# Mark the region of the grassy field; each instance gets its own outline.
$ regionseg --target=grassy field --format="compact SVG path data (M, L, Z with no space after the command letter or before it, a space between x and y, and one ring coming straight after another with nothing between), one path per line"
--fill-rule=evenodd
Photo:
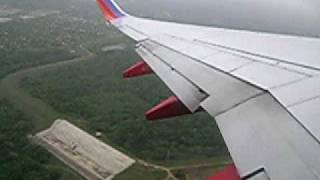
M31 143L30 137L33 126L32 120L27 117L20 111L14 108L11 103L4 99L0 99L0 141L1 145L0 154L0 179L20 180L27 179L55 180L64 179L81 179L81 177L77 175L62 164L58 162L46 151L38 146ZM55 161L55 163L50 163Z
M167 173L163 171L152 168L146 167L137 163L131 167L126 170L115 177L114 180L131 180L135 179L140 180L164 180L167 175Z
M84 35L80 31L84 26L77 21L71 24L61 15L55 15L33 19L25 20L18 19L17 15L29 14L29 10L23 9L18 14L9 16L14 20L1 24L0 33L0 104L0 121L1 125L0 138L1 147L0 154L0 179L17 180L43 180L47 179L54 180L77 180L82 178L40 147L33 145L28 137L48 125L57 117L61 117L60 113L52 109L51 107L39 100L35 100L18 87L18 83L21 77L30 72L46 68L46 64L64 63L64 61L76 58L87 54L80 47L78 42ZM0 5L6 5L7 1L1 0ZM72 33L76 37L65 38ZM89 26L93 29L97 29L93 26ZM91 36L87 32L86 37ZM34 11L35 9L30 7Z
M138 58L132 50L128 49L129 50L104 53L99 53L94 60L83 62L69 66L64 66L58 69L35 72L21 80L21 86L34 97L42 100L50 105L57 111L70 117L69 119L86 121L88 126L84 128L91 132L99 131L106 135L105 141L110 142L122 148L140 158L154 162L168 162L181 159L198 158L197 156L208 157L223 155L226 153L223 142L215 123L211 117L204 113L200 113L194 116L186 116L173 119L169 121L165 121L154 123L150 123L145 120L143 113L149 108L156 104L161 100L171 95L169 91L156 76L151 76L143 78L126 81L121 78L121 71Z
M33 145L27 137L47 127L57 118L67 118L70 117L54 109L49 105L41 100L31 96L20 87L20 81L26 76L35 72L44 72L49 69L54 70L58 69L62 66L70 65L71 66L82 61L90 60L94 55L87 51L84 47L94 50L96 46L106 46L113 43L115 36L113 31L104 31L102 34L100 28L106 28L103 24L100 27L93 23L87 27L88 24L85 25L76 20L69 21L70 16L66 17L64 14L56 15L23 21L17 19L1 25L0 34L1 45L0 50L0 118L1 123L0 142L2 144L0 152L0 179L16 180L31 179L35 180L39 179L62 180L77 180L82 178L40 147ZM136 180L143 174L148 174L149 179L155 179L152 177L161 177L161 171L152 171L152 168L146 169L140 168ZM87 127L86 122L76 120L77 125L81 124L82 127Z

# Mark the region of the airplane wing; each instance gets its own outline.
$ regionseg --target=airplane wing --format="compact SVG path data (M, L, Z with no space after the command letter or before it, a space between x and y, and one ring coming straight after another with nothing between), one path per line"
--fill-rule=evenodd
M319 77L320 69L320 39L314 38L284 35L190 25L150 20L131 16L122 11L112 0L97 0L108 22L137 42L136 52L144 59L125 72L124 77L132 77L153 72L160 77L175 95L164 101L145 114L150 121L187 113L194 113L200 110L205 110L215 118L235 164L219 174L208 179L215 180L219 179L282 180L320 180L320 81Z

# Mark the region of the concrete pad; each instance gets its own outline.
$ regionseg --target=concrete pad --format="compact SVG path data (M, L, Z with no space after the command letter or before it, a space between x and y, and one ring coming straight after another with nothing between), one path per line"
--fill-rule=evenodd
M135 161L129 157L90 135L84 131L64 120L56 120L50 128L39 133L35 136L39 143L58 158L80 174L87 179L99 179L107 180L111 179L118 174L132 165Z

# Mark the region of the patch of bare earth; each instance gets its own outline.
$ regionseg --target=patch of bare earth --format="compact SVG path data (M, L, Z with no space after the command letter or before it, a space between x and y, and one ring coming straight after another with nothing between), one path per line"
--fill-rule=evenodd
M109 180L135 163L136 161L99 140L77 127L66 121L62 120L57 120L50 128L39 133L35 137L36 141L54 155L77 172L87 179L99 179Z

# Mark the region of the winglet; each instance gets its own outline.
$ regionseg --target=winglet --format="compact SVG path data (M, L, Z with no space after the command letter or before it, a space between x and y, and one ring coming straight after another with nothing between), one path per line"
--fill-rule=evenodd
M109 21L113 21L124 16L125 16L125 14L113 0L97 0L97 2L100 8L105 16L105 18Z

